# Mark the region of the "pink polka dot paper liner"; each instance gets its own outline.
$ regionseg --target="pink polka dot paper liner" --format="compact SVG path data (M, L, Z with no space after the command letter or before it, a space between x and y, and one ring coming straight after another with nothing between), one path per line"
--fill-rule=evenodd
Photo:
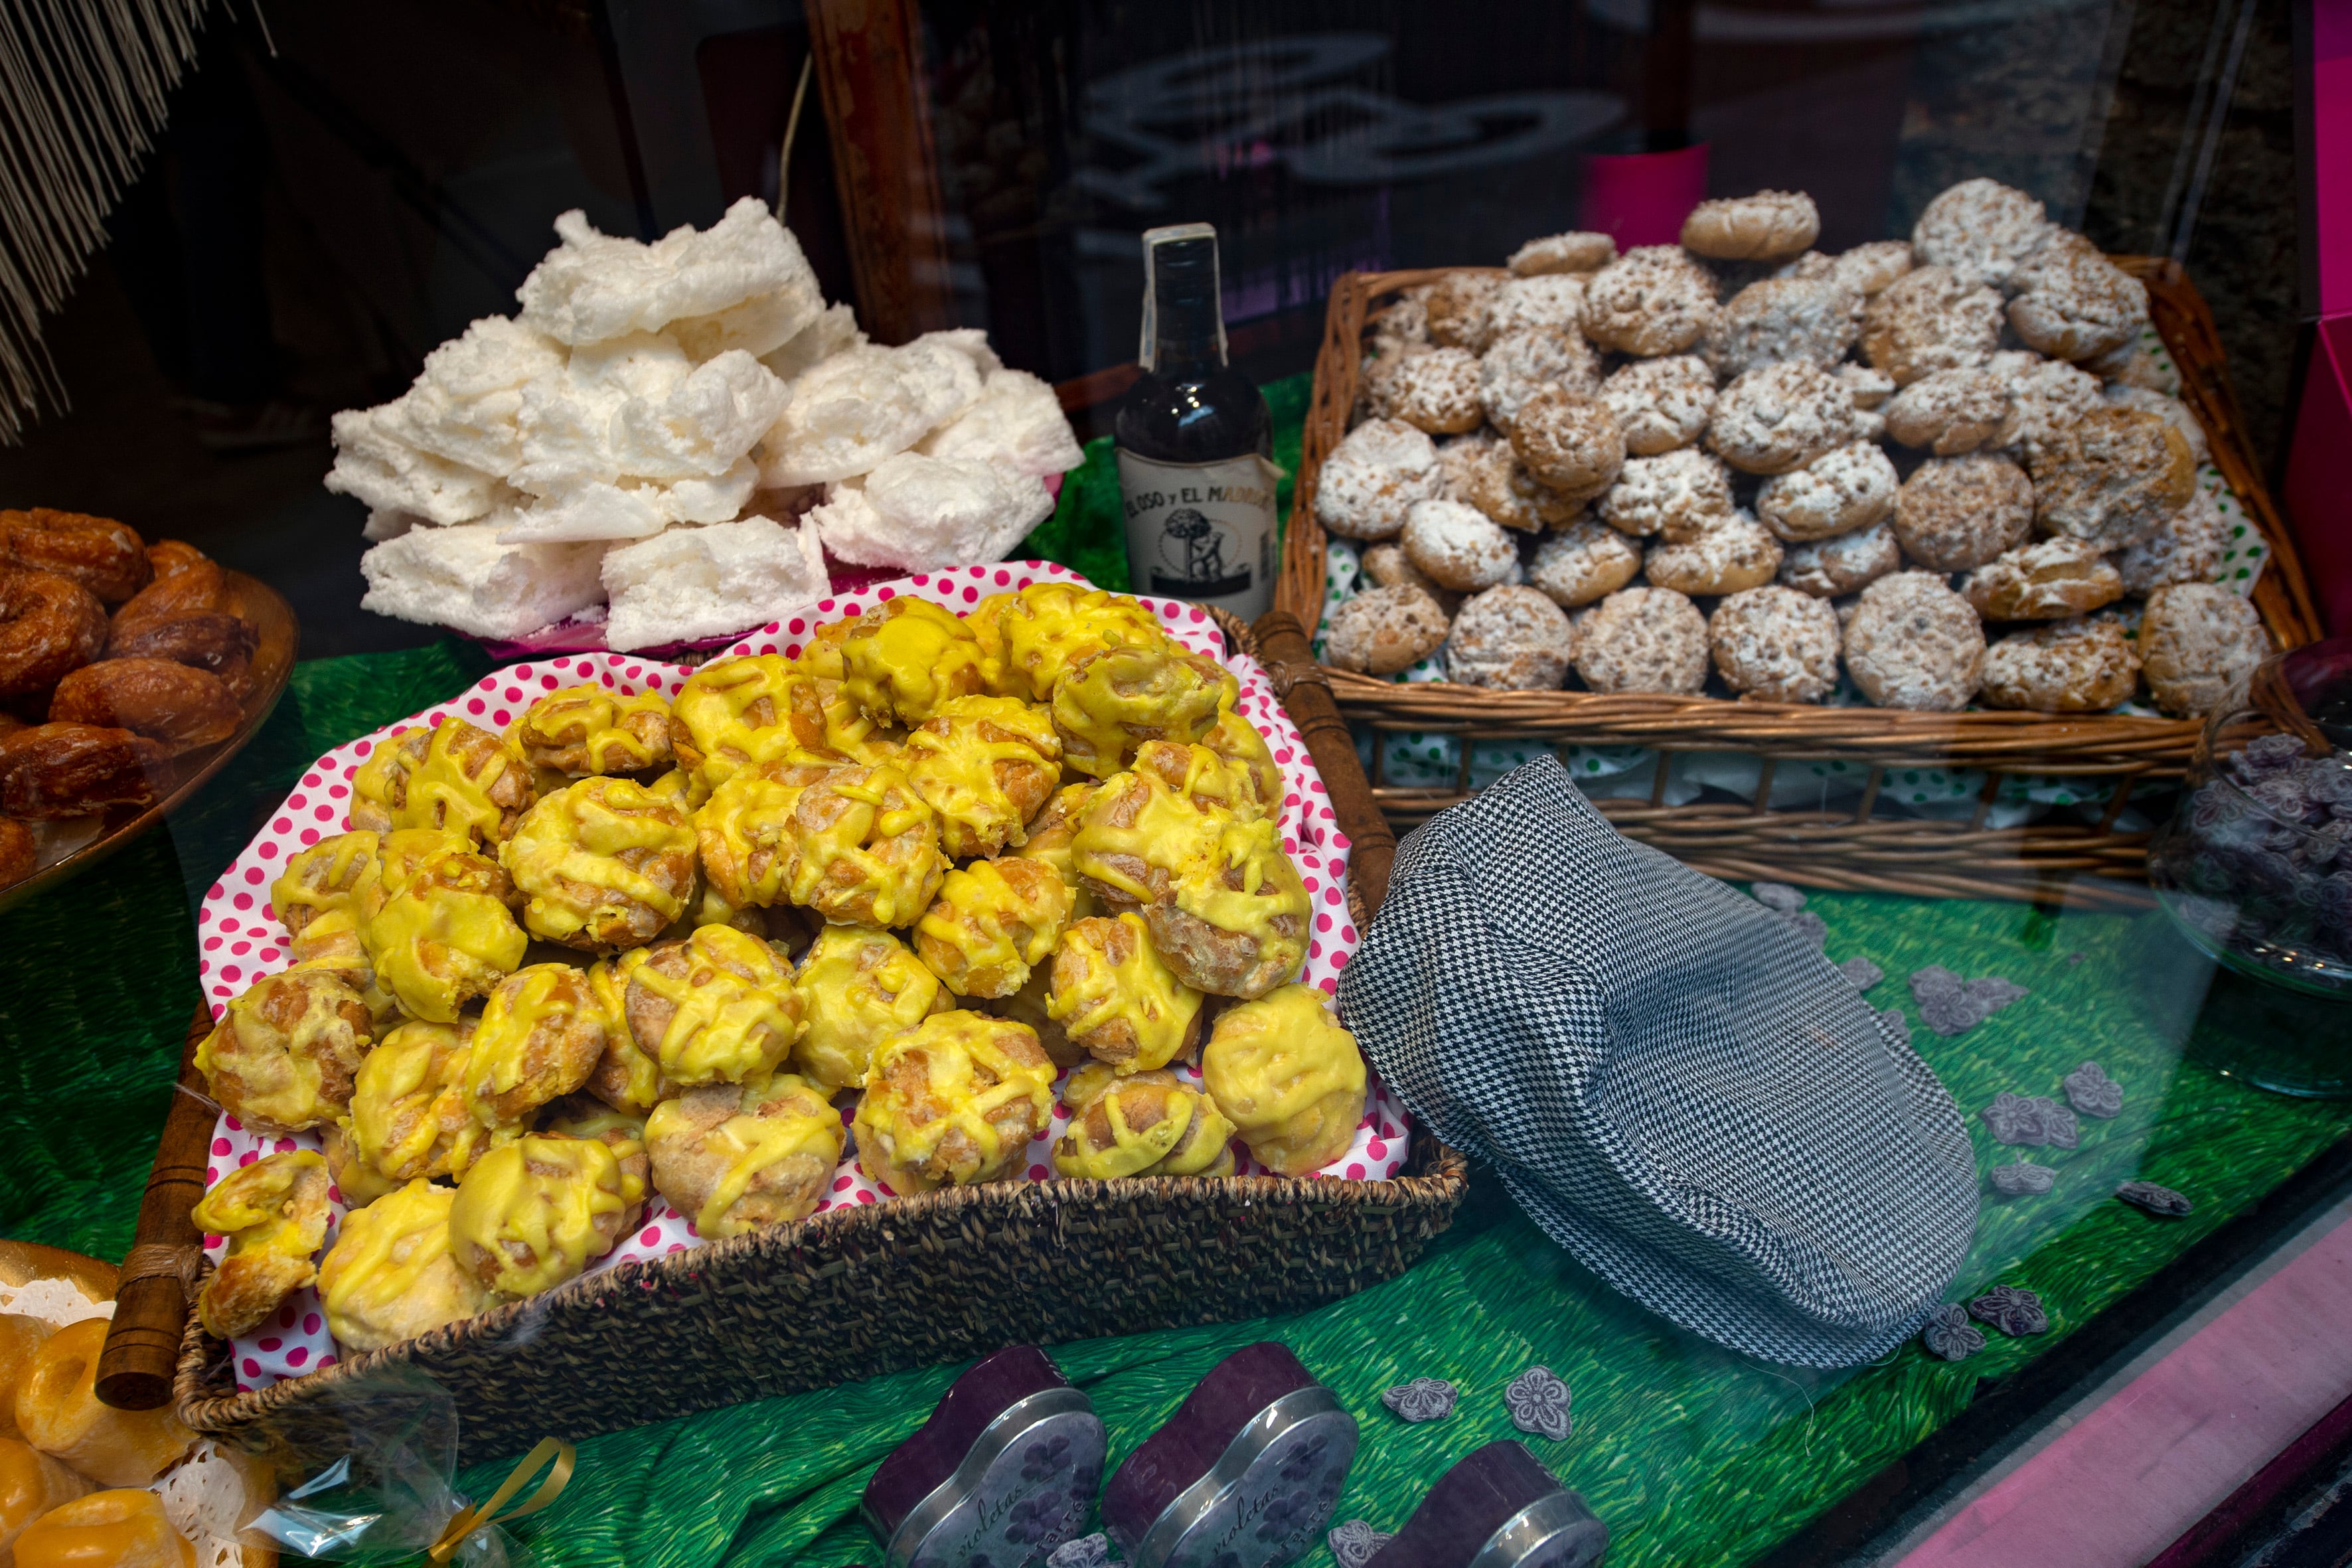
M688 668L618 653L593 652L541 658L496 670L457 697L328 752L314 763L201 902L197 914L201 985L215 1019L252 983L289 966L287 936L269 900L269 889L292 854L346 829L352 776L368 755L399 729L436 725L453 714L487 728L503 729L538 698L567 686L593 683L629 696L654 689L673 696L691 672ZM1197 605L1139 595L1177 642L1226 664L1240 683L1236 710L1263 734L1287 786L1279 818L1285 848L1297 865L1315 911L1303 981L1331 993L1360 941L1346 902L1349 841L1339 829L1323 781L1261 667L1244 655L1229 654L1213 620ZM796 658L811 632L903 594L925 598L964 615L987 595L1051 580L1092 585L1057 563L1015 562L918 574L835 595L740 639L714 660L768 652ZM313 1370L339 1353L324 1325L314 1291L304 1290L265 1330L233 1345L238 1386L247 1390ZM1410 1125L1402 1107L1376 1079L1349 1152L1317 1175L1339 1179L1387 1179L1403 1163ZM629 1260L660 1258L700 1244L695 1227L654 1194L637 1228L589 1273ZM319 1149L314 1135L261 1138L224 1114L215 1125L212 1180L280 1146ZM887 1200L891 1194L867 1178L852 1157L842 1162L818 1212ZM1031 1144L1025 1174L1041 1181L1051 1174L1049 1151L1058 1125ZM206 1253L217 1260L226 1244L211 1237ZM1240 1173L1267 1173L1243 1157Z

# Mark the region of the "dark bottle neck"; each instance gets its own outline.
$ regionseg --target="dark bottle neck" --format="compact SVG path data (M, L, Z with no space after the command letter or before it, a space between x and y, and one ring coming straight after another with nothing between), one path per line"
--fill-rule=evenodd
M1145 369L1174 383L1198 382L1226 367L1227 359L1218 301L1213 298L1206 300L1178 301L1160 300L1154 314L1154 332Z

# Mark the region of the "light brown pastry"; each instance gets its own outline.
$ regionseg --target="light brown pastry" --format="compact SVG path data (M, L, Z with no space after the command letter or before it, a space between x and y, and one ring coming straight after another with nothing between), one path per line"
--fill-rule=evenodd
M1992 444L2016 452L2029 466L2085 415L2102 405L2097 379L2063 361L2047 360L2027 350L1996 353L1987 366L2000 378L2010 397L2010 411Z
M1528 240L1513 252L1506 264L1515 276L1528 277L1564 273L1578 274L1596 271L1616 258L1615 240L1607 234L1585 231L1573 231Z
M1780 540L1793 542L1827 538L1876 523L1893 513L1900 484L1894 466L1878 445L1867 441L1850 443L1818 457L1804 468L1767 479L1757 493L1755 514Z
M1947 268L1970 286L2004 287L2021 266L2040 253L2053 231L2041 203L2026 194L1981 176L1958 183L1935 197L1921 213L1911 237L1912 248L1921 264Z
M1717 311L1700 344L1699 353L1718 376L1727 380L1760 364L1801 358L1826 367L1836 365L1859 335L1864 297L1835 281L1826 279L1765 279L1744 288Z
M2011 399L2004 381L1988 367L1939 370L1911 383L1893 397L1885 407L1886 434L1891 439L1941 458L1970 452L1997 440L2009 416Z
M1580 318L1585 285L1584 278L1560 273L1528 277L1514 277L1504 281L1492 299L1489 310L1490 337L1487 353L1505 338L1526 331L1569 335L1576 339L1591 373L1597 370L1598 355L1581 338Z
M1594 273L1586 284L1582 323L1586 336L1601 347L1643 357L1678 353L1699 341L1717 308L1717 283L1706 268L1675 245L1635 247Z
M234 735L245 718L240 705L223 679L204 669L160 658L115 657L65 674L49 701L50 721L126 730L157 742L171 755L219 742Z
M1391 539L1403 528L1406 510L1415 501L1438 498L1442 484L1438 449L1424 431L1400 419L1373 419L1355 426L1333 449L1316 477L1315 517L1328 533L1344 538L1370 541Z
M2006 635L1987 648L1980 697L1988 707L2050 712L2085 712L2109 710L2131 697L2139 680L2140 659L2131 639L2112 616L2062 620Z
M2116 601L2124 592L2120 575L2108 561L2080 541L2052 537L2017 547L1967 574L1958 590L1988 621L2049 620L2082 615Z
M48 689L69 672L96 659L107 644L109 630L105 609L96 596L80 584L56 574L18 570L0 573L0 696L19 696Z
M1431 434L1463 433L1478 427L1485 416L1480 393L1480 363L1476 355L1465 348L1443 347L1401 360L1388 379L1387 415Z
M2162 710L2177 717L2199 717L2221 706L2273 649L2252 602L2216 584L2194 583L2159 587L2149 596L2138 629L2137 644L2148 692Z
M1958 458L1929 459L1901 486L1892 523L1898 541L1911 559L1936 572L1954 572L1979 566L2025 542L2032 521L2033 488L2024 472L2006 458L1988 453L1971 453Z
M1714 259L1738 261L1774 261L1803 253L1820 235L1820 216L1813 200L1806 194L1768 190L1746 196L1703 201L1685 217L1681 233L1682 245L1693 253Z
M1455 682L1496 689L1555 689L1562 686L1576 652L1576 634L1564 610L1534 587L1496 586L1467 600L1455 618L1446 646L1447 677Z
M1848 670L1865 697L1876 706L1927 711L1958 711L1966 707L1980 683L1985 647L1981 622L1976 611L1938 576L1920 572L1899 572L1881 578L1864 588L1844 629L1844 656Z
M1598 398L1552 385L1534 393L1519 408L1510 433L1512 447L1536 480L1569 496L1592 497L1613 482L1627 456L1622 430L1608 405Z
M1697 694L1704 686L1709 661L1706 621L1685 594L1660 587L1630 587L1608 595L1577 622L1576 669L1587 686L1597 692L1652 692Z
M1911 270L1916 264L1911 244L1903 240L1871 241L1850 248L1832 258L1828 276L1866 298L1877 294Z
M1881 410L1897 392L1896 385L1892 377L1874 368L1848 361L1833 367L1833 373L1859 409L1873 411Z
M1707 445L1733 468L1747 473L1767 476L1790 472L1840 447L1867 436L1870 425L1839 379L1820 366L1803 360L1760 366L1744 373L1721 392L1706 433Z
M2200 467L2211 459L2209 437L2195 413L2179 397L2136 385L2113 381L2101 388L2101 400L2111 406L2133 408L2159 416L2179 432L2189 446L2193 458Z
M146 805L155 798L154 777L167 755L164 745L125 730L81 724L53 722L16 729L0 738L0 815L27 820L48 820L92 815L115 805Z
M1823 599L1852 594L1902 566L1902 552L1890 522L1883 521L1842 535L1791 544L1785 548L1778 581L1801 592Z
M1650 584L1700 598L1729 594L1771 583L1779 570L1783 553L1781 544L1748 512L1741 509L1680 543L1662 540L1650 545L1644 559L1645 578Z
M0 570L39 572L64 576L81 584L106 605L121 605L149 584L154 571L141 536L127 524L110 519L37 507L29 509L0 510Z
M1363 575L1379 587L1412 587L1425 593L1449 618L1463 597L1458 591L1444 588L1414 566L1401 544L1391 542L1370 546L1362 553L1361 565Z
M1433 283L1424 300L1429 340L1440 347L1465 350L1474 354L1483 352L1491 338L1490 309L1505 279L1494 273L1461 268L1445 273Z
M1583 512L1587 501L1538 482L1507 439L1484 431L1451 439L1440 454L1440 465L1447 473L1446 499L1471 505L1502 526L1529 533L1569 523Z
M1410 510L1401 543L1412 564L1431 579L1452 590L1473 592L1517 579L1519 573L1517 548L1510 534L1476 509L1452 500L1418 501Z
M1634 538L1663 537L1673 542L1694 538L1735 510L1730 475L1721 460L1695 447L1685 447L1650 458L1628 458L1615 483L1594 503L1598 518L1616 531Z
M2111 556L2128 595L2145 595L2167 584L2211 581L2221 566L2230 538L2231 525L2211 494L2200 489L2180 511L2162 523L2146 539Z
M1777 584L1754 587L1730 595L1717 605L1708 622L1708 641L1716 668L1733 690L1756 700L1793 703L1816 703L1836 688L1842 637L1835 615L1826 601Z
M1373 588L1333 607L1325 616L1325 659L1336 668L1382 676L1402 671L1436 650L1446 640L1448 615L1422 588L1408 586Z
M1573 608L1596 601L1627 584L1639 574L1643 563L1642 549L1619 530L1599 521L1586 520L1544 540L1527 569L1528 583L1564 608Z
M1600 383L1600 358L1572 322L1565 327L1528 328L1497 334L1480 360L1480 400L1486 419L1507 434L1515 428L1521 408L1540 391L1556 386L1587 397L1597 392Z
M205 1235L226 1237L229 1248L198 1297L197 1310L206 1331L225 1342L251 1331L277 1313L290 1295L316 1281L315 1259L328 1227L330 1177L325 1158L315 1151L289 1150L274 1152L233 1171L208 1190L191 1212L190 1219Z
M686 811L650 789L625 777L588 776L554 791L536 802L496 853L520 892L527 896L522 922L533 935L591 952L644 945L683 914L695 880L697 838Z
M2047 533L2079 540L2102 552L2124 549L2147 538L2186 506L2195 489L2195 464L2181 434L2159 416L2137 410L2102 405L2087 414L2030 460L2036 495L2036 521Z
M2137 342L2148 320L2146 286L2086 245L2082 250L2071 249L2030 269L2030 286L2009 302L2009 322L2021 340L2037 351L2068 362L2093 359Z
M1864 311L1860 342L1866 361L1905 386L1937 371L1982 365L1997 348L2004 318L2001 298L1994 289L1967 283L1948 268L1928 266L1915 268L1870 299Z
M1704 360L1695 355L1674 355L1632 362L1611 373L1602 384L1599 395L1618 417L1629 455L1653 456L1690 445L1702 436L1713 415L1717 394L1716 377Z
M1160 1070L1119 1079L1105 1070L1079 1069L1065 1087L1065 1107L1070 1113L1066 1131L1055 1142L1051 1158L1056 1173L1066 1178L1102 1179L1144 1176L1230 1177L1235 1166L1230 1142L1236 1130L1203 1091L1181 1086L1172 1074Z

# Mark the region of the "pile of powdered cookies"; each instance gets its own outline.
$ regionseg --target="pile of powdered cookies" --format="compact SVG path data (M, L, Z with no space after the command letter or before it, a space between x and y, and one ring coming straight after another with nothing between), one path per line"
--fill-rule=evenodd
M2165 713L2202 713L2271 650L2252 603L2217 579L2228 547L2227 491L2199 481L2207 439L2148 353L2144 287L2023 193L1977 178L1930 202L1910 237L1822 255L1812 199L1782 191L1704 203L1685 221L1681 244L1617 251L1608 236L1577 232L1530 241L1510 258L1508 273L1463 269L1404 292L1370 321L1353 427L1320 467L1313 509L1370 586L1328 608L1322 646L1335 667L1388 676L1435 658L1452 681L1500 689L1697 694L1710 689L1777 703L1853 700L1909 710L2105 710L2146 692Z

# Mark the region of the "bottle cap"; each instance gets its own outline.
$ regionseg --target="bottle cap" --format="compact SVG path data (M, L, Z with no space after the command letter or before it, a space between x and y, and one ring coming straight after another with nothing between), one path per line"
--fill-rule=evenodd
M1216 356L1220 363L1226 358L1227 347L1222 315L1220 264L1215 227L1210 224L1197 223L1151 228L1142 234L1146 282L1138 363L1147 371L1156 368L1159 328L1163 319L1213 321Z
M1455 1464L1440 1479L1401 1531L1372 1556L1366 1568L1587 1568L1600 1562L1609 1542L1608 1530L1575 1492L1567 1489L1518 1441L1501 1441L1477 1449Z

